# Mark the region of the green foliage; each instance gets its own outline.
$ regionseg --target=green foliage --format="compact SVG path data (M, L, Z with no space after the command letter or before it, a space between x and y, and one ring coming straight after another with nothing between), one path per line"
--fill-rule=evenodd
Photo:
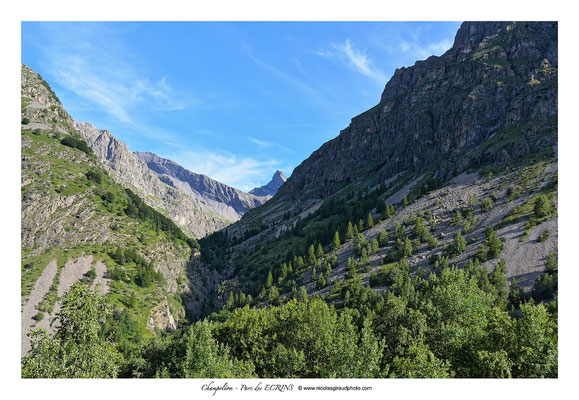
M63 298L61 310L58 314L60 324L57 328L55 335L51 337L43 330L35 330L30 333L32 347L30 351L22 360L22 378L100 378L117 377L121 357L110 343L99 338L100 325L108 313L108 308L103 296L90 290L86 286L76 283Z
M545 195L541 194L535 198L534 209L534 214L536 218L541 219L549 215L550 215L551 212L549 199L545 196Z
M460 231L457 231L453 236L453 240L447 248L447 253L449 257L453 257L460 254L466 250L466 240L462 236Z
M30 123L30 119L26 117L24 117L21 122L21 124L26 125Z
M129 189L125 189L126 194L128 197L128 201L123 213L132 218L138 219L144 222L150 223L155 230L159 230L165 232L169 238L175 242L181 241L186 243L191 249L200 249L198 242L194 239L187 237L174 222L170 219L147 205L136 195Z
M368 213L366 220L365 227L366 229L371 228L374 226L374 222L371 213Z
M354 230L351 222L349 220L348 222L345 237L346 242L350 240L354 237Z
M66 146L73 148L75 148L91 156L93 155L93 151L92 150L87 144L84 140L75 138L71 136L67 136L61 140L60 143Z
M518 284L515 278L511 278L511 282L509 292L508 301L511 306L515 308L519 308L522 303L524 302L526 297L524 291Z
M486 198L481 204L481 208L483 212L487 212L491 210L493 208L494 204L492 198Z
M479 248L477 252L476 257L482 262L494 258L498 257L504 246L503 242L496 236L496 232L491 228L488 228L486 232L486 238Z
M333 243L333 248L334 250L338 250L339 249L341 245L339 233L340 232L336 231L334 236Z
M452 215L451 220L451 224L457 226L459 226L462 222L462 215L459 210L456 210L454 214Z
M389 376L392 378L448 378L453 376L448 363L438 359L430 350L428 345L419 342L411 345L409 349L401 356L396 356L391 365L391 372Z
M542 232L541 235L538 236L537 240L538 242L542 242L546 240L549 236L550 235L550 231L548 230L546 230Z
M249 363L241 363L231 359L227 347L218 344L212 336L210 324L206 322L201 322L194 325L191 329L188 338L185 358L183 365L183 378L234 378L251 377L253 374L253 366Z
M241 360L252 360L257 376L274 378L281 377L335 378L348 377L376 377L379 371L380 352L378 343L369 325L364 325L360 331L353 323L352 317L347 314L338 315L336 311L321 300L310 300L306 302L298 302L294 300L279 307L255 310L245 309L236 309L229 320L215 326L214 330L216 339L229 347L232 356Z
M97 184L98 185L102 183L103 181L103 173L97 169L91 169L85 174L88 180L93 182Z
M386 230L382 230L378 235L378 243L380 247L382 247L388 244L388 233Z
M273 276L271 270L268 273L266 281L265 287L268 288L272 287L273 283Z
M540 275L535 281L531 293L531 297L537 301L542 301L552 299L557 292L558 288L558 273L548 273Z
M548 255L547 260L545 267L547 273L553 274L558 272L558 253L553 253Z

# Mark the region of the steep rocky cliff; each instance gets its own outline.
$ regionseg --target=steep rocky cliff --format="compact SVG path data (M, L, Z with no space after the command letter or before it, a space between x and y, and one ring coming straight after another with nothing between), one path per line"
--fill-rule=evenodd
M270 182L263 186L252 189L249 193L257 196L268 197L272 197L276 194L279 189L287 180L283 172L278 170L274 174Z
M348 272L352 264L348 259L360 256L358 273L365 285L382 270L385 260L397 260L404 238L408 239L407 259L411 274L434 271L434 262L460 266L475 259L491 271L501 256L506 261L505 274L530 292L535 281L544 271L548 257L557 257L557 22L464 22L458 31L453 47L440 57L431 57L410 67L396 70L376 106L352 119L350 125L299 165L273 198L264 205L249 211L239 222L202 241L202 260L221 269L234 268L238 272L222 284L216 305L226 301L230 292L246 291L266 302L275 299L278 288L281 296L295 294L300 285L306 286L308 293L336 297L342 286L357 273ZM367 244L381 232L391 239L366 251L377 255L363 260L351 241L352 225L361 235L357 242ZM410 241L417 214L430 220L430 235ZM496 232L501 242L489 260L486 256L489 232ZM320 248L337 257L330 268L315 261ZM466 251L461 248L460 255L452 253L453 239L458 234L464 235ZM543 202L548 210L539 217L532 212L536 202ZM267 285L279 283L273 295L266 294ZM336 233L342 241L337 251L333 239Z
M99 283L103 291L112 293L111 301L116 313L112 318L119 318L121 311L131 324L132 334L150 336L157 329L174 328L176 323L182 323L185 312L181 296L189 296L186 274L189 260L199 255L197 243L183 234L175 224L148 206L132 192L114 181L75 128L76 124L64 109L50 87L37 73L22 64L21 73L21 221L22 352L27 352L29 344L26 334L35 326L51 329L48 323L59 309L59 299L76 281Z
M439 177L446 178L467 167L486 164L506 164L527 154L540 152L553 146L556 142L557 90L557 24L545 22L464 22L458 32L453 47L440 57L433 56L410 67L397 69L385 88L379 103L371 109L352 119L351 124L334 139L326 143L295 169L287 183L280 190L279 197L289 197L300 200L327 197L348 184L369 173L375 174L378 182L406 170L435 170Z
M161 181L155 172L148 167L146 162L130 151L126 144L115 138L108 130L100 130L88 123L74 121L73 125L83 136L99 160L110 173L115 180L125 186L132 187L151 206L164 213L188 233L194 237L199 238L224 227L239 219L240 215L233 213L227 214L219 211L228 207L218 201L209 200L212 206L208 206L203 195L193 195L188 191L184 191L174 185L170 185Z
M201 210L210 215L215 215L227 221L238 221L244 213L253 208L264 203L267 199L243 192L216 181L204 175L189 171L173 161L159 157L151 152L135 152L134 154L139 158L166 184L179 190L192 198Z

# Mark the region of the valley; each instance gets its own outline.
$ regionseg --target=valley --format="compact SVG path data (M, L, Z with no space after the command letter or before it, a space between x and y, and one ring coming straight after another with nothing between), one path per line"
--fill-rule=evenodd
M350 125L297 166L288 179L278 170L268 184L245 193L149 152L133 152L109 132L72 120L46 82L27 66L22 65L22 365L24 377L241 378L556 378L558 374L558 298L557 23L545 22L464 22L458 31L453 46L444 54L395 71L376 106L352 119ZM73 353L84 350L89 340L104 348L93 368L70 365ZM37 333L31 344L26 334L33 328L45 328L47 336ZM83 318L92 324L83 337L73 335L76 329L84 330ZM55 365L50 373L41 365Z

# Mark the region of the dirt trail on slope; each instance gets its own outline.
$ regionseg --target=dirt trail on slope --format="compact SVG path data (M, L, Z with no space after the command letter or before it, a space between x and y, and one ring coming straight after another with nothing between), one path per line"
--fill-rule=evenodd
M30 340L27 335L28 331L33 327L35 322L33 318L38 312L36 308L43 298L48 292L57 273L57 264L56 260L52 260L45 268L43 272L36 282L34 287L24 306L22 306L21 313L21 355L24 355L30 348Z

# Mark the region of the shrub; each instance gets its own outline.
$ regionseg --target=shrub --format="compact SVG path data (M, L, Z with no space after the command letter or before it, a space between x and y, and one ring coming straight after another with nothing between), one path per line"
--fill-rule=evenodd
M101 184L103 179L103 173L100 171L96 169L91 169L85 174L88 180L93 182L97 184Z
M24 117L21 122L24 125L26 125L30 123L30 119L26 117Z
M35 316L34 314L33 319L36 321L40 321L44 319L45 315L42 311L39 311Z
M92 150L83 139L77 139L71 136L67 136L61 140L61 144L62 144L69 147L78 149L85 153L89 155L93 155L93 151Z
M494 204L493 200L490 198L488 198L482 201L481 206L482 211L487 212L493 208Z
M534 208L534 213L535 217L541 219L549 215L550 213L550 206L548 198L546 196L541 194L536 197Z
M538 242L542 242L546 240L549 236L550 235L550 231L549 230L545 230L540 236L538 236L537 240Z

